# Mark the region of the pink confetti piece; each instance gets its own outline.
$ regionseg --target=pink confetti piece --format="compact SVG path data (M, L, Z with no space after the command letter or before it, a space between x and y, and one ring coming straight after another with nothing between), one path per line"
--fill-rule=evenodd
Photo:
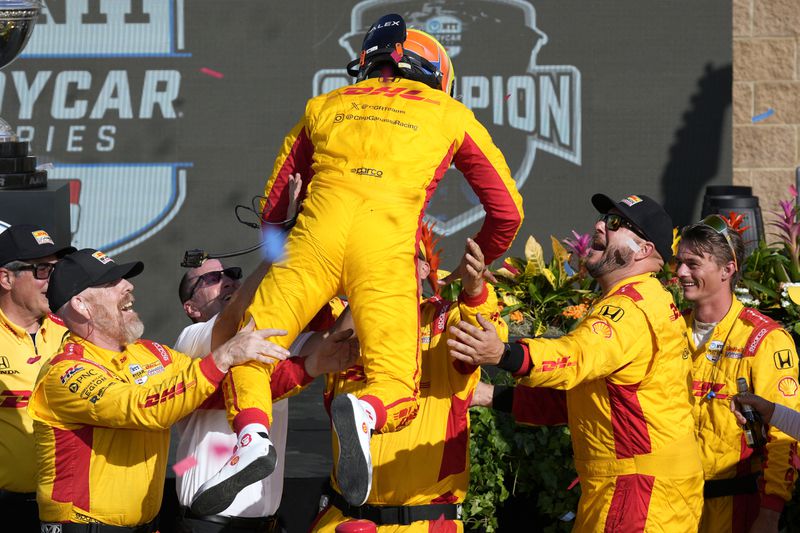
M576 477L569 485L566 490L570 490L574 488L579 482L579 477Z
M509 94L505 95L504 100L505 101L509 100L509 99L511 96L510 92Z
M189 470L198 464L198 463L195 457L190 455L177 462L172 466L173 470L177 476L182 476L185 472Z
M232 447L225 444L220 444L219 443L211 445L211 450L214 456L219 457L225 457L229 456L232 452Z
M206 67L202 67L200 70L201 73L208 75L215 78L220 79L224 78L224 74Z

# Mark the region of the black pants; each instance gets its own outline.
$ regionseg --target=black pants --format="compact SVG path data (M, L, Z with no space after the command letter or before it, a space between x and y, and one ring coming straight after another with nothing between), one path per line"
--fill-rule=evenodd
M38 507L36 501L35 493L25 494L8 492L0 489L0 515L7 517L13 517L13 522L19 525L17 531L24 532L40 532L40 526L38 511Z

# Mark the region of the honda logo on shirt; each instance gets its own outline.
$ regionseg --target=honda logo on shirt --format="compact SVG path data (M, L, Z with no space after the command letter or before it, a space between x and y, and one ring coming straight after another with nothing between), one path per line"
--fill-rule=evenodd
M8 358L4 356L0 356L0 370L9 368L10 366Z
M774 353L773 356L775 367L778 369L792 368L793 366L791 350L781 350Z

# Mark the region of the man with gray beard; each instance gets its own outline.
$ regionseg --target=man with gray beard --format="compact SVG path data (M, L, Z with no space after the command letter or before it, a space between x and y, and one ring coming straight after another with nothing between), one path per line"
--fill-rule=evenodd
M129 280L143 271L142 262L119 264L99 250L84 249L65 256L53 270L47 292L50 307L62 319L69 330L62 352L42 368L27 407L34 422L38 472L37 494L42 530L63 532L116 531L150 532L157 530L156 516L160 507L169 445L169 427L204 402L218 387L230 367L252 360L267 363L288 357L287 350L263 339L272 335L284 335L286 331L269 329L254 331L251 324L204 358L193 359L158 343L141 339L144 327L134 309L133 285Z
M573 532L608 531L655 531L680 533L697 530L703 503L703 470L694 431L689 392L691 364L684 322L670 295L654 275L672 255L672 221L660 205L645 195L630 195L617 202L602 194L592 196L592 204L602 215L595 225L592 247L586 262L588 271L599 283L602 293L583 320L569 333L557 339L524 339L504 345L491 324L478 315L481 329L464 322L451 329L451 356L472 365L494 364L521 378L513 391L512 412L518 423L534 425L568 424L572 438L575 463L582 490ZM495 395L479 394L484 400ZM479 399L475 404L488 405Z

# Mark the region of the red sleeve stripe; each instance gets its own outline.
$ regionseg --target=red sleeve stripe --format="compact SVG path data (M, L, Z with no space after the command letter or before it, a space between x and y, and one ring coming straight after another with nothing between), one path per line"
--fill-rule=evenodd
M522 221L522 215L514 200L513 196L495 168L471 137L467 133L459 150L455 155L455 165L463 174L478 197L486 212L486 218L475 240L481 248L488 264L495 260L507 250L517 233Z
M649 512L649 508L655 477L641 474L626 474L617 477L613 494L606 519L604 533L614 533L622 530L628 533L644 532Z
M295 356L279 362L276 366L270 378L270 387L273 400L281 397L296 389L294 388L305 386L314 379L306 372L305 365L305 360L303 357Z
M647 454L652 451L648 428L638 396L639 383L625 385L606 382L610 405L612 427L614 435L616 455L618 459L634 457L634 455Z
M218 387L226 374L219 370L211 354L207 354L201 361L199 365L201 371L208 381Z
M566 391L540 387L534 388L517 385L514 390L512 413L515 420L519 423L533 425L562 425L567 423L567 416Z
M438 479L440 481L449 476L463 472L467 466L469 434L467 417L471 395L463 401L453 394L450 400L450 408L447 422L446 433Z
M55 443L54 457L55 461L55 476L52 491L52 499L57 502L68 503L86 512L91 512L89 481L91 455L93 440L93 427L87 426L76 430L66 430L52 427Z
M302 182L299 200L301 203L306 194L308 184L313 176L312 166L314 149L304 127L296 138L288 155L279 170L267 195L262 214L262 220L266 222L277 223L284 221L288 210L289 198L288 180L291 174L300 173Z

